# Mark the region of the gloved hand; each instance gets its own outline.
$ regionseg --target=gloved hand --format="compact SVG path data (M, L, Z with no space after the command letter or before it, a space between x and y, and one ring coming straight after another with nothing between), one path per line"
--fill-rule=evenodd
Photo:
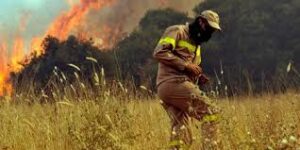
M203 71L201 67L195 64L189 63L191 64L188 64L185 68L186 71L190 73L194 76L199 76Z
M198 79L198 83L200 86L206 84L209 80L209 79L205 74L201 74Z

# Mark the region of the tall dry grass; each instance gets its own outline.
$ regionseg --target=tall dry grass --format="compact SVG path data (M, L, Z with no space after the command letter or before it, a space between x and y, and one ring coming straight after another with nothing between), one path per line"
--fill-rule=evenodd
M59 68L54 68L53 75L48 84L53 89L46 91L41 90L37 95L30 87L24 88L20 87L22 93L18 93L13 97L0 97L0 150L16 150L39 149L60 150L68 149L104 150L108 149L115 150L156 150L169 149L170 121L167 114L161 106L158 98L153 93L144 86L138 87L132 86L132 84L124 85L120 82L106 83L104 69L99 72L94 72L93 91L84 81L84 77L80 76L82 70L74 64L69 64L69 66L75 68L74 75L77 81L70 84L67 78ZM221 107L223 111L219 126L220 133L217 135L221 142L218 146L220 150L262 150L295 149L300 150L300 94L296 92L287 92L287 94L277 95L266 95L257 97L251 96L244 97L222 98L217 99L218 103ZM195 140L191 149L199 150L201 146L201 133L198 121L193 121L192 129ZM87 58L98 66L97 62L91 58Z
M42 104L37 102L31 103L20 103L16 104L5 100L1 100L0 105L0 149L10 149L14 150L33 149L103 149L146 150L167 149L170 126L169 119L160 104L158 99L149 100L137 99L127 99L119 100L119 97L113 96L107 96L94 99L87 99L75 102L67 99L60 99L53 103L49 104ZM233 99L222 99L218 100L220 105L223 109L223 116L220 122L220 132L218 136L221 140L220 149L229 150L251 149L255 150L276 149L300 149L300 94L294 93L281 95L268 95L260 97L241 97ZM192 149L199 149L201 146L201 135L199 130L193 125L193 133L196 138L194 143ZM194 124L198 125L195 120Z

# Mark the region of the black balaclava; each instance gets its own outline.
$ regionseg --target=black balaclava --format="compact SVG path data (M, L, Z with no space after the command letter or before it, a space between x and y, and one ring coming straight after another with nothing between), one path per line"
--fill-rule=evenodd
M199 19L202 17L198 17L193 21L195 22L190 23L189 26L189 35L191 39L195 42L195 44L199 45L203 43L203 42L207 42L211 37L213 32L210 30L206 30L204 31L201 27L199 22L200 21L198 20L203 21ZM209 28L208 25L207 27Z

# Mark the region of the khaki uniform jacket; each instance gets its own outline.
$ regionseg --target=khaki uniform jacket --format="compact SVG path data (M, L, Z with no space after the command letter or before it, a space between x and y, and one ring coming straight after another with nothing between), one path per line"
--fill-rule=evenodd
M200 65L201 61L201 51L200 46L195 45L193 41L189 37L189 29L188 25L173 25L175 26L168 27L165 31L154 51L153 56L155 59L159 61L158 73L156 83L158 87L161 83L170 79L179 78L184 78L190 80L194 82L197 78L188 74L185 70L185 66L190 63L194 63L195 64Z

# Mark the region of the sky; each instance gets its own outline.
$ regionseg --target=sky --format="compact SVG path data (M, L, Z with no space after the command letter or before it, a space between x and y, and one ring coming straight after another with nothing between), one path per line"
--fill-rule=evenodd
M8 51L12 49L13 43L12 43L16 37L21 37L24 41L26 49L30 49L30 43L33 37L42 37L50 24L55 18L64 12L69 11L71 5L78 2L80 0L0 0L0 43L6 43ZM106 24L115 24L119 23L120 18L126 16L122 26L127 32L131 32L136 25L138 24L139 20L144 14L147 10L161 7L161 3L157 3L163 0L117 0L117 3L109 8L105 8L100 11L90 13L89 27L90 29L94 28L98 28ZM165 0L165 7L170 7L180 11L187 12L192 10L192 8L202 0Z
M22 36L25 40L30 40L34 36L40 36L46 30L48 25L55 17L63 11L68 9L69 6L67 2L63 0L0 0L0 40L7 41L8 44L10 40L15 38L14 37L18 36ZM19 29L22 23L25 27L21 29Z

